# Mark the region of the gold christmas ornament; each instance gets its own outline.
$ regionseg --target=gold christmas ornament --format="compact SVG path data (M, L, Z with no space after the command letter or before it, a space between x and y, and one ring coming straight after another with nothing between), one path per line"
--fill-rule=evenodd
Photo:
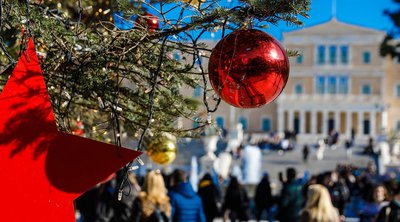
M204 0L182 0L182 2L186 3L190 3L190 4L195 6L199 6L200 3L201 5L201 3L206 1Z
M176 137L168 133L165 133L151 137L145 138L144 143L145 148L148 155L152 160L154 162L161 165L166 165L174 161L176 157L177 153L177 148Z

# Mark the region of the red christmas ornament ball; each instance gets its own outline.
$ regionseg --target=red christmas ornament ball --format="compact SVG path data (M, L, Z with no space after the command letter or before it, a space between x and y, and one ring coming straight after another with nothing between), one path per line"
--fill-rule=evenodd
M158 29L159 27L159 19L155 16L149 13L145 13L142 17L138 17L135 22L137 24L141 26L147 27L148 29L152 31Z
M212 51L209 62L209 75L210 81L214 89L224 101L236 107L245 108L255 108L271 102L281 93L287 82L289 75L289 61L284 49L278 41L268 34L262 31L253 29L244 29L235 31L223 38L215 47Z
M84 136L85 132L84 131L84 126L82 122L78 120L76 123L76 129L72 130L72 134L80 136Z

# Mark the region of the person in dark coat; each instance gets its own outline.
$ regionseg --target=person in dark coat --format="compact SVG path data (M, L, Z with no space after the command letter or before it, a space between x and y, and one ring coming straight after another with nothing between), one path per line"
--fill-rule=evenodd
M344 211L347 203L350 199L350 191L343 176L339 175L337 172L333 171L330 176L331 180L330 184L326 186L329 190L331 195L333 205L339 210L339 214L344 216Z
M100 190L99 192L100 184L86 192L80 196L75 200L75 207L77 211L79 211L82 220L85 221L95 221L97 218L96 207L97 209L97 203L99 202Z
M206 222L211 222L215 219L214 218L218 216L219 212L220 196L220 192L216 185L213 183L211 175L208 173L203 176L203 177L200 181L198 189L198 194L202 200L204 212L206 217Z
M271 190L269 178L268 174L264 174L263 178L262 179L258 185L257 185L254 199L257 212L256 219L257 217L257 222L261 220L262 213L265 209L268 214L270 222L271 220L271 214L270 209L273 204L273 200Z
M116 179L114 176L113 178L99 187L99 200L96 207L96 214L97 218L96 222L110 222L114 216L115 214L114 207L116 200Z
M380 211L378 216L376 220L376 222L396 222L400 221L400 187L399 185L396 191L393 199L389 204L388 206L383 207Z
M303 200L303 188L302 184L298 181L296 181L296 170L293 168L287 168L286 173L287 180L283 182L283 186L280 197L278 205L278 210L277 219L281 222L295 222L299 221L300 217L300 212L303 206L304 201Z
M115 222L131 222L133 221L132 216L133 211L132 213L133 204L135 200L139 195L140 191L141 193L141 188L138 182L136 175L132 173L128 173L127 178L128 176L129 183L126 183L124 187L123 188L123 194L124 194L121 200L122 201L115 201L114 205L114 209L115 213L113 218L112 221Z
M308 145L306 143L303 147L302 154L303 152L303 161L305 164L308 160L308 158L310 150Z
M223 211L225 216L228 215L230 219L231 222L235 222L238 218L239 221L245 221L249 220L249 199L246 191L241 185L238 181L236 177L232 177L228 186L226 192L224 200Z
M187 181L186 175L184 171L177 169L171 174L171 189L168 193L172 209L171 214L171 222L205 222L206 220L203 208L201 199L196 193L191 186Z

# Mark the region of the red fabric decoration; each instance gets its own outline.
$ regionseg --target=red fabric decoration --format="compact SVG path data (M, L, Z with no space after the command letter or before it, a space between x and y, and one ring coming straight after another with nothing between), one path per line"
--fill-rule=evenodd
M259 30L248 29L233 32L221 40L212 51L209 63L209 75L210 81L214 89L224 101L234 106L242 108L255 108L271 102L281 93L287 82L289 75L289 62L284 49L276 39L266 33Z
M54 222L75 221L73 205L73 200L83 193L138 156L140 152L116 147L111 145L64 133L58 131L50 102L32 39L29 39L28 48L22 55L3 91L0 95L0 164L1 220L24 222L29 221Z

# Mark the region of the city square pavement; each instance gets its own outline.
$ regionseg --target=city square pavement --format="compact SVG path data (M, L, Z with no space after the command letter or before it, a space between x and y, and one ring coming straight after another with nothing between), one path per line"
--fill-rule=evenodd
M366 167L371 158L366 155L362 155L363 145L359 145L352 148L352 155L348 158L343 144L339 144L335 150L326 147L323 160L316 160L315 149L310 145L310 154L307 162L303 162L302 153L302 145L298 145L294 150L286 152L282 155L275 151L264 151L263 156L263 171L269 173L272 185L279 185L278 177L278 173L281 172L285 175L286 168L293 167L298 171L300 178L306 171L311 175L332 170L336 168L337 164L346 163L350 163L359 167Z
M302 152L303 144L298 144L294 150L285 152L282 154L276 151L264 150L262 152L262 166L263 172L267 172L269 175L272 183L278 183L278 173L281 172L285 173L286 168L291 167L296 168L300 176L307 171L311 175L334 169L340 163L350 163L359 167L366 167L371 158L367 155L363 155L362 151L365 144L358 144L353 147L351 158L347 157L345 148L343 143L339 143L336 149L325 148L323 160L317 160L315 154L315 149L312 143L309 143L310 151L308 162L304 163L302 157ZM191 158L195 156L199 160L201 156L205 154L201 140L193 140L187 143L180 143L178 151L178 155L175 161L166 167L166 171L178 167L189 170ZM218 146L217 155L225 148L226 143L219 141ZM240 159L234 160L234 164L240 165Z

